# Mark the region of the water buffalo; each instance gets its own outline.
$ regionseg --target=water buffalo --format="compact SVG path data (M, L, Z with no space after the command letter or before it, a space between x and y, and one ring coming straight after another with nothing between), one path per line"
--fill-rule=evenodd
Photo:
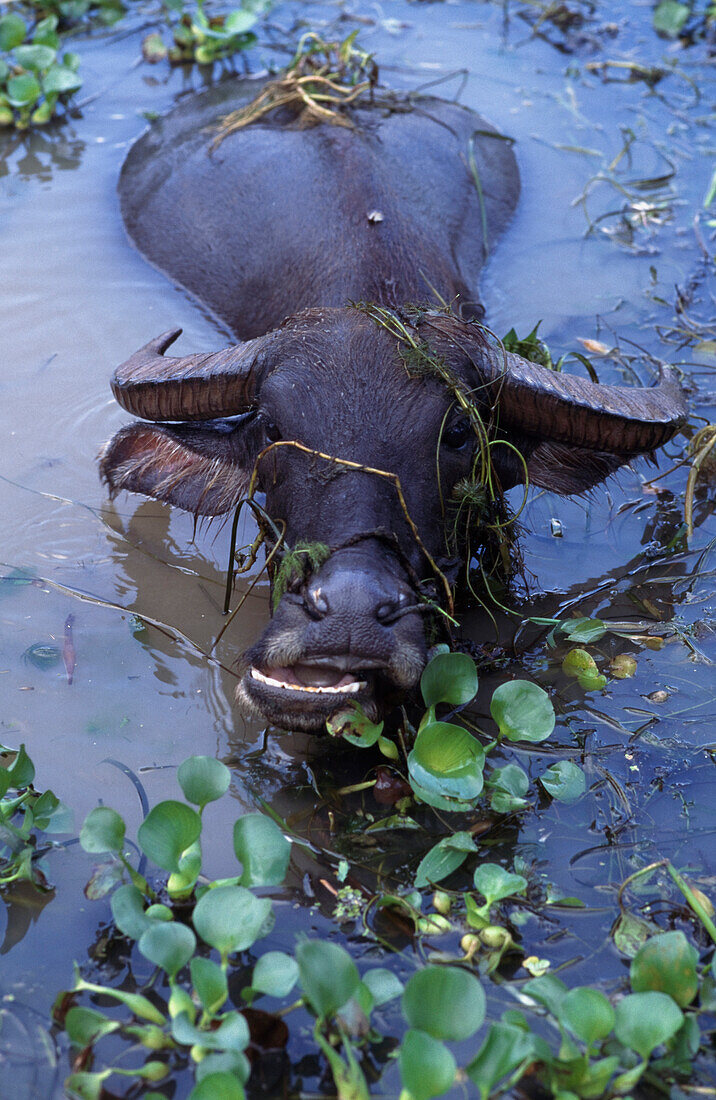
M266 630L246 654L237 697L240 704L283 728L316 729L347 700L358 700L374 716L386 691L414 686L426 661L425 582L455 579L461 547L448 530L453 487L488 480L493 495L525 480L565 494L588 489L637 453L649 452L669 439L684 420L684 404L678 384L667 370L652 389L610 387L547 370L501 350L476 321L482 311L475 292L488 251L510 218L519 195L519 177L512 149L478 114L453 103L422 97L398 109L358 108L350 126L324 124L306 128L289 108L215 142L217 123L246 91L227 84L183 103L134 145L121 171L121 209L130 237L147 259L196 296L230 327L241 342L226 349L174 358L163 354L179 333L164 333L118 368L111 386L124 409L143 420L122 428L102 451L101 472L111 492L136 491L206 517L226 513L246 494L252 474L286 547L319 544L325 548L310 568L290 578Z

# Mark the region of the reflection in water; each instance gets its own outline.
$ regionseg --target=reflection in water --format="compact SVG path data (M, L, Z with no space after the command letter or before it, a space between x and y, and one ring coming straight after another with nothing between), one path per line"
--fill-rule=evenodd
M79 137L73 125L57 122L45 131L33 131L0 133L0 178L17 175L21 180L28 181L37 180L44 183L51 181L54 172L70 170L79 167L85 148L85 141Z

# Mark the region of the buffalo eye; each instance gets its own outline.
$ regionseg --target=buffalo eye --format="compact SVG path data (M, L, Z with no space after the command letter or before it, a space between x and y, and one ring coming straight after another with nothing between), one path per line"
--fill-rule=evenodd
M465 417L449 425L444 431L442 437L442 444L452 450L462 450L467 444L472 434L470 423Z
M264 418L264 431L267 439L271 442L276 442L281 439L281 432L277 424L272 420L268 418Z

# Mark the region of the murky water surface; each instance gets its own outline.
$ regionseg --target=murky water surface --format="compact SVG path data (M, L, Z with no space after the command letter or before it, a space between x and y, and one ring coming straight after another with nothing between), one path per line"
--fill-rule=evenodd
M318 883L344 854L372 890L378 855L392 847L360 836L366 816L384 813L369 795L334 801L331 820L317 794L364 777L369 756L258 727L233 710L233 663L268 619L267 587L261 580L209 660L219 629L229 534L222 528L194 532L190 517L128 495L109 505L95 472L98 447L126 420L108 392L109 372L131 351L165 328L184 327L183 350L220 346L226 334L192 301L136 255L123 234L115 189L121 162L147 124L141 112L163 112L203 83L198 74L139 64L140 41L150 15L134 13L114 32L77 39L84 78L81 115L38 134L0 136L0 378L2 539L0 597L0 742L28 745L40 789L50 787L74 809L77 826L99 798L121 810L133 831L141 817L140 802L122 766L138 775L151 802L176 795L175 767L190 753L214 754L233 767L232 798L214 808L206 869L212 875L234 874L229 830L235 816L262 796L328 856L300 857L280 904L272 947L291 949L297 928L335 936L331 897ZM649 4L601 4L595 20L565 33L546 22L535 36L517 7L467 2L425 4L388 0L382 4L278 4L265 41L286 42L299 24L343 37L358 26L363 44L377 55L384 81L401 87L427 85L482 112L514 140L524 187L516 218L494 253L482 285L489 323L500 334L514 326L522 336L541 319L541 334L558 354L595 338L619 354L592 358L603 382L652 381L650 355L680 364L694 404L690 434L716 415L716 367L711 320L714 214L702 208L713 166L712 69L702 45L683 50L656 37ZM545 804L486 835L484 852L511 865L517 856L588 908L532 916L521 930L526 952L569 964L569 983L604 981L614 989L625 969L609 940L619 882L648 861L668 857L708 893L716 880L714 624L716 620L713 476L697 483L694 536L687 542L682 516L686 469L668 470L685 456L682 436L657 456L658 468L640 462L582 501L533 492L523 516L527 584L508 598L519 616L499 620L505 657L484 672L475 713L486 715L491 689L508 676L532 676L551 689L560 717L553 744L512 757L537 773L548 755L572 757L586 769L590 792L573 807ZM14 1054L13 1097L59 1095L52 1043L42 1057L38 1037L55 990L71 983L72 960L84 961L109 920L107 904L87 902L81 892L92 863L75 845L52 854L53 896L18 891L0 904L1 990L23 1004L2 1033ZM595 647L607 657L626 651L637 658L637 675L587 694L559 671L564 649L550 650L538 627L520 627L521 617L573 612L632 623L638 633L664 636L659 651L609 635ZM71 614L77 665L70 685L63 663L39 670L26 653L36 643L60 645ZM386 886L407 882L431 835L395 841ZM665 67L653 90L616 67L604 74L587 66L609 60ZM495 633L484 613L464 609L466 634L491 643ZM286 55L264 45L246 56L253 72ZM349 925L342 927L358 956L383 957ZM317 1061L306 1059L300 1080L320 1092ZM403 953L390 964L409 974L414 948L396 940ZM509 993L495 990L491 1012L512 1004ZM398 1093L393 1069L384 1075L385 1096ZM298 1028L289 1053L302 1057ZM669 895L663 882L649 896Z

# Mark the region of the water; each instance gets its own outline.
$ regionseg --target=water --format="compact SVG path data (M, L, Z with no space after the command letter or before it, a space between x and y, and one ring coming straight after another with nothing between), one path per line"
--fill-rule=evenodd
M407 881L430 837L363 845L354 830L382 811L367 794L326 803L315 794L363 778L368 758L306 738L262 729L233 710L234 662L268 618L268 589L261 579L210 660L206 658L219 631L229 534L217 526L194 532L190 517L127 495L110 506L95 472L98 447L125 421L106 385L113 366L157 332L183 326L179 352L219 346L226 337L213 319L137 256L123 235L115 189L121 162L146 125L142 111L162 113L203 82L198 73L137 64L147 13L133 13L114 32L77 38L84 79L81 116L36 134L0 136L0 310L3 532L0 575L24 569L32 584L0 583L0 742L26 745L37 767L37 789L51 788L74 809L77 826L99 799L122 810L132 833L141 819L140 801L119 762L139 777L151 802L176 795L175 768L190 753L214 754L233 766L232 798L214 808L206 869L211 876L234 873L229 830L235 815L264 797L318 848L345 855L371 890L378 863L388 852L391 883ZM713 167L713 136L708 124L714 77L704 46L682 50L652 33L649 4L603 4L594 22L567 35L542 25L568 53L531 33L517 6L466 2L423 4L392 0L360 10L331 3L277 5L266 40L281 43L301 24L343 37L358 26L362 43L377 56L385 83L412 88L464 70L436 88L480 111L514 141L524 188L516 217L495 251L481 286L493 330L527 332L541 319L540 334L558 354L590 338L621 350L617 357L592 357L603 382L654 379L646 353L681 365L693 402L692 431L716 416L716 364L708 330L714 230L702 205ZM549 761L569 755L585 768L590 792L576 806L542 805L486 835L483 852L511 864L517 856L588 908L535 913L521 929L525 951L569 965L569 983L603 980L614 990L625 969L609 941L618 884L639 865L667 856L708 893L714 877L714 624L713 479L697 483L694 536L687 544L683 529L684 468L662 474L685 455L681 436L657 456L657 468L640 461L583 501L532 493L522 517L527 584L509 598L521 617L499 619L503 659L483 672L476 713L485 715L491 689L508 676L532 675L551 690L560 716L553 746L511 757L537 775ZM51 855L52 897L17 890L0 909L3 963L0 991L22 1002L11 1023L28 1041L26 1096L59 1095L52 1044L41 1054L36 1033L56 990L70 984L72 959L82 961L109 920L107 906L82 896L92 862L75 845ZM665 635L660 651L610 635L594 648L608 658L624 650L637 658L637 675L587 695L559 671L565 647L547 648L543 629L518 626L523 615L556 615L567 608ZM295 929L338 935L321 877L333 879L334 857L298 858L281 906L274 946L291 949ZM77 661L71 686L62 663L41 671L22 657L33 643L59 644L71 613ZM609 83L586 65L623 59L664 66L668 72L652 91L643 82ZM493 629L481 610L465 608L466 634L492 645ZM286 54L265 44L247 57L253 71ZM675 900L662 882L648 896L670 915ZM413 949L399 938L398 972L409 973ZM377 954L356 932L351 941L356 955ZM495 989L490 1011L512 1004L508 993ZM308 1061L302 1077L318 1088L318 1066ZM306 1051L294 1037L288 1052L295 1063ZM629 223L610 215L630 200ZM385 1096L397 1087L392 1069L384 1077ZM399 1034L397 1009L385 1017ZM248 519L239 541L254 537Z

